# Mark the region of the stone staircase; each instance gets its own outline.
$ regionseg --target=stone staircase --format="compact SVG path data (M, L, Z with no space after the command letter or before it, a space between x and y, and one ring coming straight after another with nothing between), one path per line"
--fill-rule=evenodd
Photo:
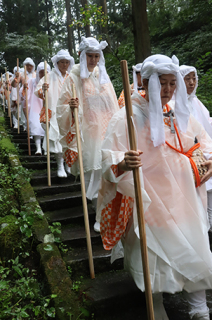
M50 225L55 222L61 222L61 239L64 245L67 245L68 252L61 252L62 257L65 262L67 267L69 266L72 272L71 276L72 280L77 279L81 279L83 292L90 303L90 312L94 314L91 319L102 320L132 320L147 319L145 303L145 295L137 289L130 275L123 270L123 259L116 260L112 265L110 262L110 252L104 250L102 245L101 236L92 229L95 221L95 210L88 201L88 206L95 275L95 279L91 280L89 274L89 269L83 213L80 182L70 175L66 178L58 178L56 172L56 161L53 155L51 155L51 188L47 184L47 165L45 156L35 156L35 147L33 139L30 140L31 146L31 156L28 155L27 133L21 130L20 134L17 133L17 129L9 128L9 122L7 117L9 131L12 136L12 141L19 146L20 152L20 160L23 166L32 172L31 184L33 188L38 201ZM173 320L177 319L188 320L187 308L180 295L166 295L165 304L169 318Z

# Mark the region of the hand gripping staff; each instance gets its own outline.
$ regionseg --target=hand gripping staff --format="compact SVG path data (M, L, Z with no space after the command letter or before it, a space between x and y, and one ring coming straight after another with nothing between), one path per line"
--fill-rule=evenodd
M28 146L28 155L32 156L31 155L30 139L29 127L29 123L28 108L28 89L26 86L25 91L25 95L26 101L25 99L26 106L26 110L27 126L27 130ZM26 71L26 66L24 66L24 70L25 84L27 84Z
M18 123L18 134L20 134L20 130L19 115L19 80L17 83L17 109ZM19 72L19 58L17 58L17 72Z
M6 76L6 80L8 84L7 85L7 89L6 87L7 91L7 95L8 111L8 115L10 119L10 127L12 127L12 122L11 113L10 102L10 98L9 83L9 73L8 73L6 68L5 67Z
M144 215L141 187L139 171L139 168L135 168L133 171L134 184L135 192L136 204L138 219L140 239L141 252L142 258L143 270L145 287L145 291L147 310L148 320L154 320L153 302L152 297L150 276L149 269L148 254L147 250L146 235ZM135 132L132 120L133 115L131 97L130 86L129 82L127 61L122 59L121 63L121 67L123 84L126 109L126 110L130 147L131 150L137 150L137 145L135 136Z
M78 151L78 158L80 170L81 189L82 195L83 209L84 215L84 219L86 235L87 246L89 263L90 273L91 279L94 279L95 277L93 259L92 250L90 232L89 222L87 204L85 188L84 173L83 167L82 152L81 147L80 132L79 127L78 112L78 108L74 108L74 115L76 130L77 145ZM73 98L76 98L76 93L74 84L72 84L72 94Z
M48 182L48 186L51 186L51 180L50 163L50 159L49 142L49 132L48 109L48 92L47 88L44 92L45 98L45 106L46 124L46 140L47 158L47 168ZM44 82L47 83L47 63L45 60L44 65Z

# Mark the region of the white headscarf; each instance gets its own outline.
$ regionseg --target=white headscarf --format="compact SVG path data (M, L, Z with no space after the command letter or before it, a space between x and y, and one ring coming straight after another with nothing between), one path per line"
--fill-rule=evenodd
M148 87L149 97L149 113L151 134L151 138L155 147L165 143L165 137L163 117L163 113L161 103L161 96L160 98L161 87L159 79L159 76L163 74L174 74L176 77L176 86L175 115L178 126L181 132L186 132L189 116L190 114L188 104L186 89L184 81L179 71L179 61L176 56L173 56L172 59L164 55L157 54L151 56L144 60L143 65L141 69L141 75L142 79L149 79Z
M15 66L13 70L13 73L15 77L15 73L17 72L17 66ZM19 69L20 69L20 68L19 67Z
M85 38L83 35L79 48L80 53L81 51L80 58L80 75L81 79L85 79L89 77L89 72L87 66L86 52L87 53L99 53L100 57L98 64L99 70L99 82L100 84L104 84L110 82L110 80L105 67L105 61L104 56L102 50L105 49L108 44L106 41L102 41L99 43L95 38L91 37Z
M196 96L196 92L198 85L198 77L196 67L183 65L181 66L180 67L180 72L183 78L191 72L194 72L197 80L193 91L191 94L187 94L190 103L189 105L191 114L202 124L204 128L211 138L212 138L212 128L211 124L209 120L209 116L207 108L206 108Z
M33 66L33 68L31 72L32 73L33 73L35 69L35 65L33 61L30 57L28 57L24 60L23 64L23 68L26 64L29 64ZM30 74L28 72L27 70L27 74Z
M183 78L184 79L186 75L187 75L192 72L194 72L195 73L196 81L197 79L195 87L192 93L189 95L188 96L189 101L192 101L195 96L196 96L196 92L198 85L198 77L196 68L192 66L182 65L180 67L180 72Z
M134 92L138 92L138 86L137 75L136 73L141 71L141 66L142 68L143 63L139 63L134 66L132 66L133 72L133 89L136 91Z
M70 61L69 67L68 67L67 71L69 74L72 68L75 63L74 58L70 55L68 51L61 49L63 50L58 51L56 55L51 58L51 60L55 69L56 69L57 74L63 79L62 75L58 67L58 64L57 64L60 60L64 59Z
M36 74L36 83L37 85L40 80L39 73L41 70L44 70L44 62L40 62L37 67ZM49 64L47 64L47 72L49 73L51 72L51 68Z

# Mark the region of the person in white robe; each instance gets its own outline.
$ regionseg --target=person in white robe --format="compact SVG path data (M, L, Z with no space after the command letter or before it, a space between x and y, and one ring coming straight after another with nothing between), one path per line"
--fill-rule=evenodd
M16 88L12 86L11 89L11 112L13 124L13 126L16 130L18 128L17 111L17 88ZM14 67L13 72L13 77L11 83L15 77L15 75L17 71L17 67Z
M65 158L66 163L71 167L71 173L76 176L79 175L79 169L77 145L76 138L75 123L72 108L79 106L78 110L81 135L83 166L85 179L86 197L91 200L96 209L99 186L101 177L101 147L107 127L109 121L115 112L119 110L117 99L113 86L106 71L104 56L102 51L107 45L106 41L98 42L95 38L89 37L87 38L83 37L79 47L80 57L80 63L74 66L65 82L61 92L57 107L57 117L60 133L60 140ZM100 232L100 225L98 219L93 227L96 232ZM73 99L72 84L75 84L77 99Z
M135 207L132 169L139 166L142 183L148 254L155 320L168 320L163 304L162 292L174 293L182 291L189 304L189 315L191 319L209 320L209 310L206 303L205 289L212 289L212 255L210 248L208 236L207 201L205 185L205 181L212 176L212 140L199 122L191 115L189 110L186 89L183 79L179 71L179 63L176 57L169 58L162 55L154 55L145 59L141 71L141 75L146 94L145 98L134 92L132 98L134 121L137 139L137 151L130 150L127 129L126 112L124 107L114 115L109 124L102 148L102 168L103 174L102 185L99 193L100 205L97 212L101 214L101 235L105 250L112 250L112 261L124 255L124 265L126 270L130 272L136 284L140 290L145 291L136 209ZM195 186L193 173L189 158L189 150L200 146L194 144L197 137L206 160L203 164L208 167L207 173L202 177L199 187ZM175 90L175 108L174 113L168 104Z
M24 60L23 64L23 68L19 68L21 69L17 72L17 70L16 68L15 76L12 81L11 84L13 88L17 90L18 83L21 88L23 86L25 82L28 83L29 79L34 78L36 78L35 65L34 61L29 57L28 57ZM26 121L26 107L25 100L21 100L20 103L20 109L19 114L20 120L21 118L20 124L23 125L24 131L26 131L26 126L27 128ZM26 65L26 80L25 77L24 69ZM16 98L17 96L17 91L16 93Z
M25 93L25 89L28 88L27 92L28 96L28 108L29 126L30 136L33 136L35 143L36 147L36 151L35 153L36 155L40 155L42 154L41 145L41 140L44 136L45 131L44 130L41 125L40 120L40 114L41 110L43 107L43 101L34 94L35 89L37 85L41 78L43 78L44 74L44 62L40 62L37 67L36 74L36 78L32 78L28 80L28 85L27 83L22 86L22 90L20 90L22 97L23 101L26 98ZM50 66L47 63L47 72L49 73L51 70Z
M135 64L137 65L132 66L133 72L133 82L130 86L131 90L131 94L133 94L133 92L137 92L144 96L145 92L142 85L141 77L140 72L142 65L142 63ZM125 106L125 102L124 91L123 89L118 99L118 103L120 108L124 107Z
M51 72L47 76L47 83L44 83L44 77L40 80L35 90L35 95L44 101L44 90L48 88L48 105L49 127L49 140L50 152L55 154L57 162L57 173L58 177L64 178L68 176L67 175L66 170L69 174L70 170L68 166L64 166L64 162L62 150L62 147L59 141L59 130L56 118L56 107L59 96L64 82L72 68L74 64L74 58L65 50L61 50L51 59L54 67ZM46 124L45 107L41 110L40 121L45 129ZM44 137L43 147L45 152L47 152L46 141L46 133Z
M196 68L192 66L182 65L181 64L180 69L181 74L184 79L187 91L188 98L189 104L189 108L191 113L202 125L211 138L212 138L212 119L208 110L197 97L196 95L196 91L198 86L198 77ZM212 179L210 179L206 182L207 196L207 209L210 226L210 233L212 230Z

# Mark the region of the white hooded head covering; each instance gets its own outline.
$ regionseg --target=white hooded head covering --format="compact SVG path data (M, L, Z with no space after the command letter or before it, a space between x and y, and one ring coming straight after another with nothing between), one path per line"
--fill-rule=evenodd
M161 93L161 87L159 79L159 76L163 74L174 74L176 77L176 90L175 111L175 115L178 126L181 132L186 132L189 116L190 114L188 104L186 89L184 81L179 71L179 61L176 56L173 56L172 59L164 55L157 54L151 56L144 60L141 70L141 75L142 79L149 79L148 87L149 99L149 113L151 134L151 138L155 147L165 143L165 137L162 107L160 102L161 100L160 91Z
M104 56L102 50L105 49L108 44L106 41L102 41L99 43L95 38L91 37L85 38L83 35L79 48L80 53L81 51L80 58L80 75L81 79L85 79L89 77L89 72L87 66L86 52L87 53L99 53L100 57L98 64L99 70L99 82L100 84L104 84L110 82L110 80L105 67L105 61Z
M141 66L142 68L143 63L139 63L134 66L132 66L133 72L133 87L136 93L137 91L138 93L138 84L137 77L136 73L141 71Z
M39 73L41 70L44 70L44 62L40 62L37 67L36 74L36 86L40 80ZM51 72L51 68L49 64L47 64L47 72L49 73Z
M69 67L68 67L67 71L69 74L72 68L75 63L74 58L70 55L68 51L61 49L63 50L58 51L56 55L51 58L51 60L55 69L56 69L57 74L63 79L62 75L58 67L58 64L57 64L60 60L64 59L70 61Z
M17 71L17 66L15 66L13 70L13 71L14 76ZM20 68L19 69L20 71Z
M32 73L33 73L35 69L35 65L33 61L30 57L28 57L24 60L23 64L23 68L26 64L29 64L33 66L33 68L31 72ZM27 74L30 74L28 72L27 70Z
M184 79L186 75L190 74L188 73L194 72L196 77L196 84L194 89L192 93L189 95L188 96L189 101L192 101L195 96L196 96L196 92L198 85L198 77L196 68L192 66L182 65L180 67L180 72L183 78Z

